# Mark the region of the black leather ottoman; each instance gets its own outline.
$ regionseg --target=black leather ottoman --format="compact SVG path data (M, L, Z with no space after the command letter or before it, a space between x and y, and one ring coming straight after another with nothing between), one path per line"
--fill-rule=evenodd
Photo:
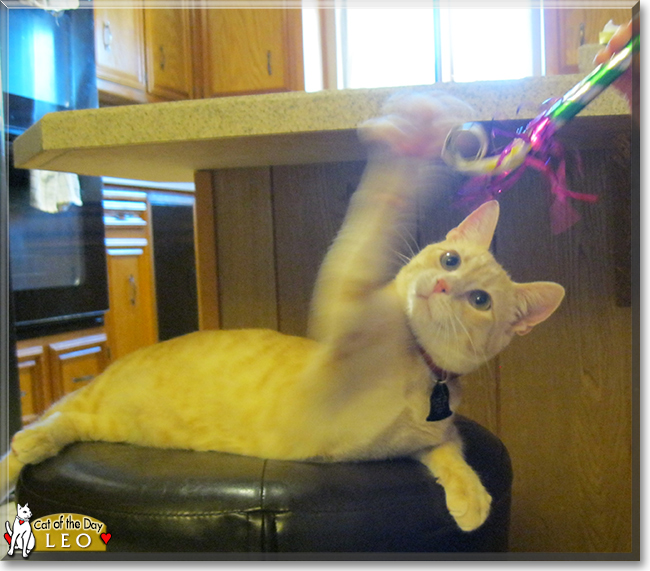
M310 552L314 553L353 552L497 552L507 551L512 471L507 449L496 437L475 422L460 417L456 420L466 442L466 456L493 498L491 515L482 527L469 534L460 530L446 509L443 490L421 463L408 459L369 462L324 464L264 460L221 453L154 449L121 444L79 443L70 446L56 457L22 470L16 489L17 503L29 503L34 518L65 512L92 516L104 522L112 537L106 549L110 552Z

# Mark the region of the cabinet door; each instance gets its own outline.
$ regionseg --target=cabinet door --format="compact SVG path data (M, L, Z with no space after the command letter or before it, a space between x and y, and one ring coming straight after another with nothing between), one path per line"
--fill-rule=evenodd
M110 5L104 0L94 2L96 71L100 96L104 93L138 101L144 101L146 92L144 57L143 12L139 2L127 9L103 7L103 4Z
M190 13L188 9L181 8L177 9L148 9L144 11L147 71L147 88L149 93L167 99L187 99L192 97L193 91L192 57L190 35Z
M300 20L295 16L300 14L300 10L264 9L207 9L205 15L204 54L207 68L204 72L205 96L296 90L303 89L302 66L302 45L295 42L297 32L301 31Z
M141 347L153 344L158 340L155 321L153 287L151 281L150 265L143 248L132 248L108 248L109 310L106 315L106 326L110 337L111 359L117 359Z
M47 375L47 365L43 347L39 345L16 350L19 374L21 413L23 426L33 422L49 403L46 398L45 390Z
M49 346L51 373L53 389L56 397L61 397L88 384L92 379L103 371L108 364L108 348L106 335L102 333L97 335L90 335L50 344Z

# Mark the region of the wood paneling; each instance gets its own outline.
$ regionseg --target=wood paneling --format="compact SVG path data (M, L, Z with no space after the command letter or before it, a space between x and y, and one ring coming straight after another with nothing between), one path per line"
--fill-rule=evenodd
M254 327L278 329L275 265L275 254L271 200L271 182L269 168L262 167L253 169L228 169L215 172L213 182L217 252L216 256L219 285L220 326L224 329Z
M200 171L195 174L195 191L194 227L196 252L197 291L199 319L199 329L202 330L219 328L219 310L218 295L216 234L214 204L213 181L212 171Z
M317 273L326 253L341 225L346 212L350 196L358 185L365 162L351 162L332 164L274 167L273 174L275 233L277 260L278 306L279 330L285 333L305 336L307 332L309 308Z
M631 543L631 310L616 306L615 269L609 210L613 197L630 190L613 187L610 173L614 167L606 151L583 153L585 178L574 177L570 184L575 191L598 193L602 198L596 205L574 204L582 213L582 221L562 235L552 236L549 225L549 196L539 177L529 176L502 198L502 215L497 232L498 257L516 281L553 280L565 285L567 296L557 313L528 336L518 339L500 356L499 401L500 434L512 456L515 476L512 518L511 549L515 551L602 552L630 551Z

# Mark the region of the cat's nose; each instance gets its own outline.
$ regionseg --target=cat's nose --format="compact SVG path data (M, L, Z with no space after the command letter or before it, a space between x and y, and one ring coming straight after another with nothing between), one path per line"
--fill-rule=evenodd
M439 279L438 279L433 289L433 293L448 293L450 289L448 283L443 278Z

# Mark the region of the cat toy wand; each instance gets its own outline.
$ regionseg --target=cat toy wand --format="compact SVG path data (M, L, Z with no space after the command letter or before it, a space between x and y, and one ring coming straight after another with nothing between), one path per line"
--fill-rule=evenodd
M563 126L574 117L628 69L632 61L632 55L640 49L639 34L633 36L625 47L595 69L549 108L531 121L514 135L514 139L498 154L486 157L489 141L485 130L477 123L467 123L451 129L443 146L442 157L447 164L459 172L479 178L471 182L469 186L475 188L483 187L483 192L493 199L519 179L523 171L522 166L530 166L544 172L551 180L556 199L552 214L553 233L559 233L575 222L578 216L566 203L566 196L594 202L598 197L569 191L564 184L564 164L560 150L552 137ZM461 152L461 139L474 138L478 144L478 150L474 158L466 158ZM560 158L560 166L555 172L548 166L552 157Z

